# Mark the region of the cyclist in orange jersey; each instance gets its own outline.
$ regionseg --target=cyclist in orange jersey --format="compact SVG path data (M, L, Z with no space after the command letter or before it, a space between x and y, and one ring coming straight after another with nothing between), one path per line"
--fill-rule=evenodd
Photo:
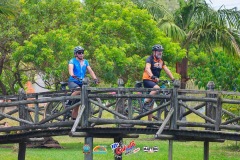
M145 67L142 79L143 79L143 82L144 88L160 88L160 87L157 83L159 80L160 75L162 68L173 82L174 80L174 78L171 72L166 65L162 59L162 56L164 48L163 49L162 45L157 44L152 47L152 55L147 58ZM147 110L152 109L154 101L150 98L146 98L144 102L144 109ZM156 95L157 93L157 91L152 91L151 90L150 95ZM148 120L151 121L152 121L152 114L149 114L148 116Z

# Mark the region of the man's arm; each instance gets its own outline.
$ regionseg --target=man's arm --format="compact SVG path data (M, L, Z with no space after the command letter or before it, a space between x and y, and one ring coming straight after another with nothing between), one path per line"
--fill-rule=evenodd
M145 70L151 79L153 79L153 80L158 82L159 80L160 79L155 76L153 74L151 70L151 64L150 63L146 63Z
M91 76L93 79L97 79L97 78L94 72L90 66L87 66L88 71Z
M68 66L69 74L70 76L74 76L73 69L74 65L73 64L69 64Z
M171 80L174 80L174 78L171 72L165 64L163 68L164 70Z
M146 63L145 70L149 76L150 77L154 76L153 75L153 74L150 68L151 68L151 64L150 63Z

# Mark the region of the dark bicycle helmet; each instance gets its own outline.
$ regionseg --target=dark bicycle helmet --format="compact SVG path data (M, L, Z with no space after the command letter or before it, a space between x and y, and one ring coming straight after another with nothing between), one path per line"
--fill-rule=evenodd
M163 51L164 49L162 46L162 45L157 44L152 47L152 51Z
M80 51L84 52L84 48L80 47L82 46L78 46L74 48L74 54L75 54L79 51Z

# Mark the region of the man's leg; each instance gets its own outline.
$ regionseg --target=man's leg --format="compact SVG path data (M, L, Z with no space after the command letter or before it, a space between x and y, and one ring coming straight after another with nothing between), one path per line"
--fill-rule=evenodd
M153 115L151 114L149 114L148 117L148 121L152 121L152 119ZM152 91L151 90L150 95L156 95L158 91ZM150 103L152 99L148 98L147 98L145 102L146 103ZM156 88L158 89L161 88L157 85L156 85L152 88ZM152 103L152 106L151 104L150 109L154 109L153 108L154 103Z
M72 119L75 120L78 114L79 106L75 106L77 107L73 108L72 113ZM74 91L71 95L71 96L75 96L80 95L81 91Z
M74 82L68 82L68 85L69 89L73 90L76 89L80 88L81 86L77 84ZM74 108L73 107L72 114L73 115L71 115L73 120L75 120L78 114L78 112L79 106L78 106ZM80 95L81 91L73 91L71 95L71 96L75 96ZM71 100L72 102L71 103L75 102L75 100ZM71 105L73 105L72 103Z

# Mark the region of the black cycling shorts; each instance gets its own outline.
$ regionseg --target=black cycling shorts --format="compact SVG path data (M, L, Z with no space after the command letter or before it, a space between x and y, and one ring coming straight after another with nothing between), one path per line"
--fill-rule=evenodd
M150 80L143 80L143 84L144 88L152 88L156 85L158 85L156 83Z
M69 89L74 89L83 87L82 86L82 84L78 84L74 82L70 81L69 80L68 85Z

